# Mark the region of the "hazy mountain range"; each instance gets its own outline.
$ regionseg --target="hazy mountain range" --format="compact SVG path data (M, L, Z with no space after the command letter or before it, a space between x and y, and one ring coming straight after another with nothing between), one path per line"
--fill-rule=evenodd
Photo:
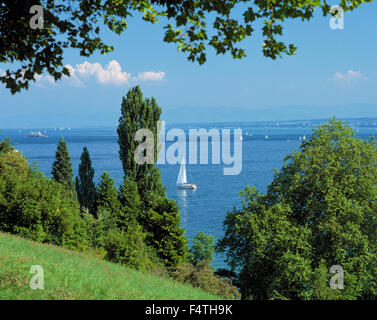
M298 120L323 119L330 118L334 116L338 118L373 118L377 117L377 105L361 105L335 106L289 106L266 109L252 109L232 107L221 107L217 108L201 107L183 107L171 108L163 110L162 118L167 121L172 122L234 122L245 121L249 122L258 121L275 121Z
M161 119L169 123L202 123L225 122L247 122L270 121L304 120L317 119L327 119L335 116L340 119L361 118L377 118L377 105L357 104L343 106L287 106L264 109L232 107L184 107L166 108L162 107L163 111ZM52 108L49 113L38 114L31 111L27 114L14 114L12 112L3 112L0 118L0 128L35 128L42 127L46 128L57 127L71 127L116 126L120 115L120 111L94 112L89 114L85 113L66 113L62 110L56 114Z

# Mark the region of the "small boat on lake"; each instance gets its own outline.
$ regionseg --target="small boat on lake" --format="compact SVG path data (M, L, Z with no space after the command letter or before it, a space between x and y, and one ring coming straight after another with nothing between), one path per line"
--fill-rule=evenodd
M182 189L197 189L197 185L195 184L191 184L187 183L187 177L185 163L183 158L182 160L179 173L178 176L176 186L177 184L177 188Z
M46 138L47 136L42 134L41 132L31 132L25 137L40 138Z

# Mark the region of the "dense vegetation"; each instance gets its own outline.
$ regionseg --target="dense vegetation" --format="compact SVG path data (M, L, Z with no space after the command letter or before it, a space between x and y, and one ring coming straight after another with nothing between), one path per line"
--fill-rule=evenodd
M210 266L214 253L214 238L199 231L190 248L180 224L179 209L176 202L167 198L158 168L152 163L134 161L134 155L138 148L142 151L141 157L146 157L147 148L140 148L147 140L134 141L133 137L140 127L149 128L158 138L158 122L161 111L154 99L144 99L139 87L135 87L123 98L118 130L120 159L124 170L124 179L118 190L107 172L103 173L97 185L93 180L94 173L88 149L84 148L75 185L67 144L62 138L58 145L51 179L29 166L27 160L6 140L0 143L0 230L40 242L61 246L78 251L84 251L96 257L197 287L220 297L251 299L377 299L377 144L374 138L360 140L354 131L343 122L333 119L315 129L310 139L303 142L298 150L287 156L280 171L276 171L265 195L249 185L242 192L242 207L227 213L224 223L224 236L216 245L218 252L225 253L231 270L215 270ZM330 288L329 281L333 274L329 271L333 265L342 266L344 273L344 288ZM159 144L156 137L152 156L157 159Z
M119 152L124 170L124 179L118 191L107 171L103 173L97 186L93 180L94 174L88 149L84 147L81 157L78 177L74 180L71 160L67 144L63 138L59 140L52 169L52 178L46 178L42 173L30 168L28 163L21 153L11 146L9 139L0 143L0 231L7 232L40 242L53 244L80 251L84 251L101 258L147 272L151 272L202 288L219 296L230 298L238 297L239 293L228 281L215 275L209 264L213 257L213 242L205 242L199 247L194 240L194 246L189 251L188 242L180 225L180 215L177 203L167 198L158 168L152 163L139 164L134 161L135 150L145 142L133 140L136 131L141 128L148 128L158 137L157 126L161 111L154 99L144 99L139 86L129 90L127 96L123 98L118 130L120 148ZM183 270L188 268L198 274L195 278L179 276ZM202 257L207 259L205 268L197 263L198 259L189 257ZM156 137L154 153L156 162L158 151L158 141ZM203 252L212 252L212 254L203 256Z
M238 272L237 279L243 299L377 299L377 144L374 139L364 140L359 139L354 131L342 122L333 120L315 129L311 138L301 144L299 149L286 157L282 169L276 173L265 195L248 186L242 193L242 208L228 212L224 225L225 235L218 244L218 250L225 253L232 270ZM331 289L328 282L333 275L329 270L334 265L340 265L344 271L344 289Z
M69 248L86 249L88 246L84 222L78 214L79 210L78 204L71 190L62 184L47 178L41 173L31 169L26 159L22 157L21 153L17 151L9 145L9 141L5 141L6 147L1 148L9 151L0 153L0 231L9 232L38 241L51 243L64 246Z

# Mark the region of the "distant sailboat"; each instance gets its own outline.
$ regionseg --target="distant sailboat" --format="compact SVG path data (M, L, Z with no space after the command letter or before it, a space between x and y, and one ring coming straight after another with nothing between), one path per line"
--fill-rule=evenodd
M187 181L186 169L184 159L182 159L180 169L177 180L177 187L181 189L196 189L198 185L194 184L188 184Z

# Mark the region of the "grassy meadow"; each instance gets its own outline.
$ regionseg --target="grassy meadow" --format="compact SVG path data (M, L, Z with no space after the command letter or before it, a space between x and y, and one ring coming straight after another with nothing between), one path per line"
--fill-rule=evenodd
M221 299L199 289L150 274L146 274L126 267L80 253L68 250L64 248L32 241L8 234L0 232L0 299L101 299L158 299L162 300L169 299L187 300L206 299ZM31 289L29 282L34 274L30 274L30 268L34 265L39 265L43 267L44 275L44 289Z

